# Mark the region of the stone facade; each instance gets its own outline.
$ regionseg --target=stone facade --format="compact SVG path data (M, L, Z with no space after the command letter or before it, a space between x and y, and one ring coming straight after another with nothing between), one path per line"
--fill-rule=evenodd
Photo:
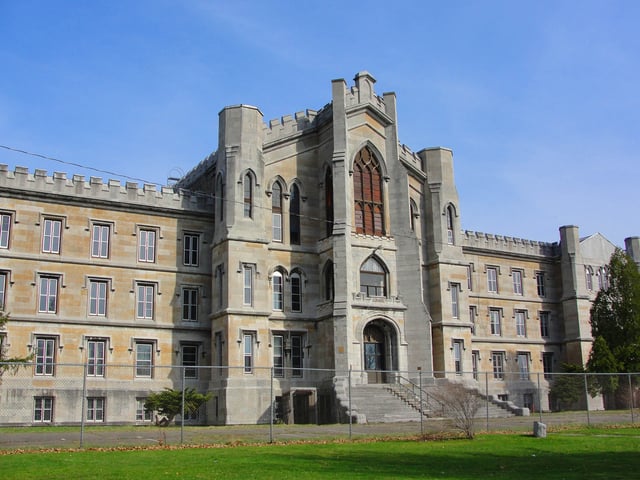
M560 227L560 242L546 243L462 230L451 150L433 147L415 152L398 142L395 93L374 94L374 77L361 71L350 88L344 80L333 80L331 102L320 110L302 112L265 123L258 108L245 105L226 107L220 112L218 148L171 188L135 185L36 172L0 170L0 210L8 236L0 251L4 306L12 315L6 338L11 354L22 355L51 347L55 361L83 365L103 347L105 363L135 364L135 368L93 375L90 387L108 393L111 411L121 412L118 422L134 418L136 405L130 401L162 387L181 385L172 370L145 370L145 365L211 366L216 368L187 376L188 385L215 395L201 422L215 424L268 422L273 395L303 414L299 421L336 421L341 388L350 372L355 383L390 382L400 375L415 379L419 370L429 377L444 377L485 388L522 406L550 409L547 398L533 398L535 374L557 370L562 362L585 362L590 348L589 307L597 291L601 270L616 247L599 234L581 239L575 226ZM33 382L44 389L54 372L34 372ZM640 239L628 238L626 249L639 262Z

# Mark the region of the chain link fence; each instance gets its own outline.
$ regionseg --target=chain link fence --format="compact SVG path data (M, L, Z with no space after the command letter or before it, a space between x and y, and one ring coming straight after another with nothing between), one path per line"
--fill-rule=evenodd
M608 374L499 372L347 371L296 368L222 367L92 364L0 364L3 373L0 386L0 429L11 427L12 435L0 435L0 447L16 447L20 436L38 434L28 445L45 440L56 428L32 428L37 426L62 427L79 446L131 443L214 443L238 440L271 442L313 438L348 438L385 435L420 435L451 430L459 413L453 406L460 396L469 397L477 430L530 429L534 420L554 426L572 424L633 424L638 420L640 395L640 374ZM156 412L145 410L145 400L151 394L165 389L188 390L211 394L210 400L193 412L181 411L167 429L154 426L163 420ZM454 398L448 397L446 385L463 385Z

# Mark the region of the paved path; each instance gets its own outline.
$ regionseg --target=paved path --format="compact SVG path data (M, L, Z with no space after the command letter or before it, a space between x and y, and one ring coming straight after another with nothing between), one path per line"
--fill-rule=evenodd
M87 427L82 434L82 446L86 448L125 446L178 445L182 443L190 445L251 443L282 442L308 440L325 440L357 438L398 437L451 431L451 421L443 419L429 419L422 422L363 424L299 425L274 425L271 430L268 425L258 425L185 427L182 431L179 426L165 427L146 426L134 427L97 426ZM0 428L0 450L47 448L77 448L81 446L81 427L37 428ZM630 411L604 412L583 412L544 413L541 420L549 426L577 424L632 424L632 419ZM488 423L490 431L520 431L531 433L534 421L540 420L538 413L527 417L489 418ZM477 419L478 432L487 430L487 418ZM635 411L633 421L640 424L640 412Z

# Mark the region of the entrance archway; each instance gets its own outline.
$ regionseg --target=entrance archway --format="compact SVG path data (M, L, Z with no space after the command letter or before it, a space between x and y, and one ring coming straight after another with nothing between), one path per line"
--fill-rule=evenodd
M388 371L396 369L395 362L395 331L389 324L379 319L368 323L363 330L363 354L364 368L367 373L368 383L386 383L391 381Z

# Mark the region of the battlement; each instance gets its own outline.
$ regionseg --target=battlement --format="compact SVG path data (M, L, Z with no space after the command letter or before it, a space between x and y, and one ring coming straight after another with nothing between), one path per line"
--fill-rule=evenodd
M559 244L556 242L552 243L529 240L519 238L465 230L463 233L463 248L465 247L496 251L502 253L507 253L553 257L560 255Z
M187 191L175 190L171 187L152 184L143 184L142 186L135 182L126 182L123 186L120 181L111 179L105 182L102 178L92 176L87 181L83 175L73 175L70 179L65 172L54 172L52 176L48 175L46 170L36 169L33 174L25 167L18 166L11 172L6 164L0 164L0 188L17 192L22 191L29 195L45 195L49 197L58 195L79 201L88 201L113 202L148 208L159 208L177 210L204 211L208 210L212 199L202 195L193 194Z
M319 111L308 109L304 111L296 112L294 116L290 115L286 115L279 118L270 120L268 124L264 124L264 139L265 143L269 143L275 141L300 133L306 130L314 128L321 123L327 118L330 118L332 110L330 103L321 108Z
M423 167L422 159L405 144L399 144L399 155L408 162L412 163L415 168L422 171Z
M351 107L356 106L361 103L360 93L358 87L352 86L346 94L345 101L347 108ZM381 112L386 113L386 105L383 98L373 93L372 94L368 103L370 103Z

